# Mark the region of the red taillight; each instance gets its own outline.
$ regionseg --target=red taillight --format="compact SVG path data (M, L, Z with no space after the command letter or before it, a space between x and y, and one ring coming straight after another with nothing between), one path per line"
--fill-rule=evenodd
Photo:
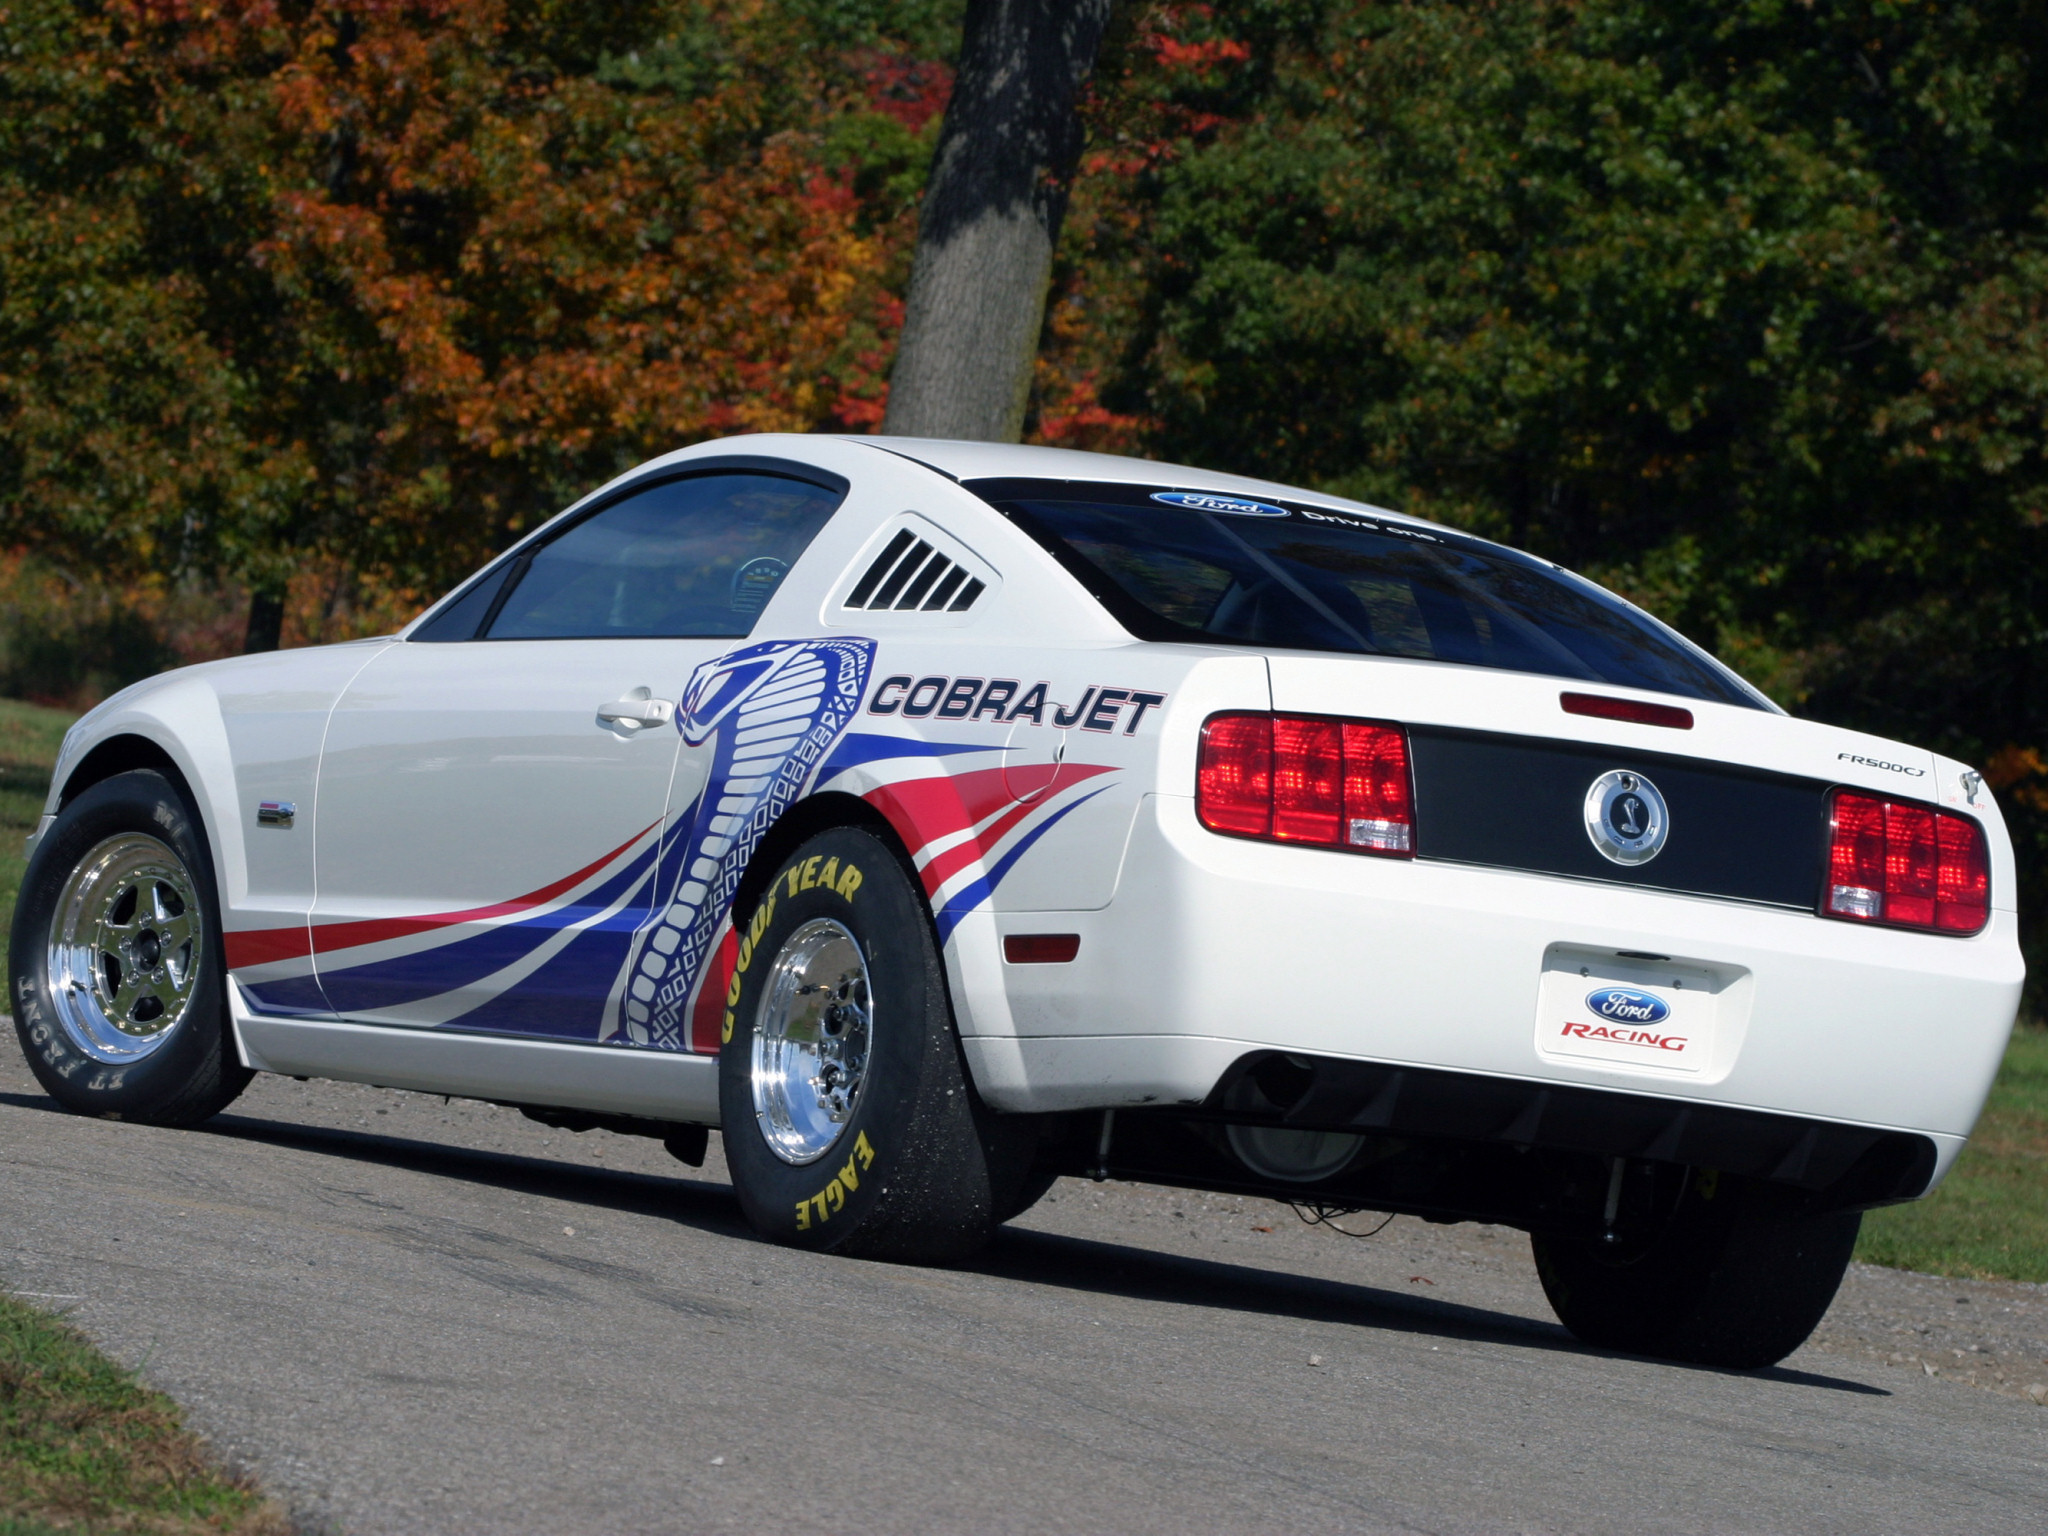
M1278 840L1328 844L1341 841L1345 777L1342 726L1336 721L1276 715L1272 720L1273 752L1271 835Z
M1827 916L1962 934L1980 931L1988 922L1988 860L1984 835L1976 821L1920 805L1838 790L1832 801L1828 883L1821 910Z
M1414 817L1406 732L1391 725L1345 723L1344 734L1346 819L1345 840L1348 846L1400 856L1414 855Z
M1413 808L1405 731L1393 725L1288 715L1234 713L1214 715L1204 726L1197 777L1197 812L1203 826L1222 833L1402 857L1414 853Z
M1204 725L1198 772L1197 802L1200 819L1211 830L1255 837L1268 836L1272 825L1273 734L1270 714L1230 714L1214 716Z

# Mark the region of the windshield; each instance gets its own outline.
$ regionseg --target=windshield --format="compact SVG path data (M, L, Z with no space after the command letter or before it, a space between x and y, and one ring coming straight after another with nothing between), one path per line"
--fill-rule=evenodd
M1415 658L1540 674L1754 707L1759 703L1731 675L1613 595L1533 557L1463 536L1343 511L1206 493L1077 482L1007 480L968 485L1034 536L1140 637Z

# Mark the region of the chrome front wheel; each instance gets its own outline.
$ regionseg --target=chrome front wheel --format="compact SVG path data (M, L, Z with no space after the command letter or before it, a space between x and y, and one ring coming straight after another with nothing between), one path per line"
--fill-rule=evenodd
M115 1066L140 1061L160 1049L190 1012L207 939L202 922L203 905L193 875L176 852L161 840L143 833L123 832L100 841L73 867L58 896L49 929L47 965L53 1011L70 1042L90 1059Z

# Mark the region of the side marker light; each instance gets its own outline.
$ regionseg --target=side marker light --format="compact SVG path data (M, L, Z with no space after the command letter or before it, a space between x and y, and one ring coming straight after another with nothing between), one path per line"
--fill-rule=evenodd
M1004 957L1011 964L1068 963L1077 957L1081 936L1073 934L1011 934L1004 937Z

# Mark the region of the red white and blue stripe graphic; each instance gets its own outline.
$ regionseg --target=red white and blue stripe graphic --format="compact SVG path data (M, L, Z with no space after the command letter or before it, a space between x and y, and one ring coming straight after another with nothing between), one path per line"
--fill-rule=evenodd
M401 1018L409 1024L681 1050L715 1050L732 959L731 908L738 881L767 831L799 798L827 789L861 796L887 820L906 848L932 906L942 945L968 913L988 903L1005 877L1039 840L1103 788L1115 767L1066 761L1005 768L1002 744L926 739L907 721L883 731L851 731L872 671L874 641L834 637L746 646L698 669L685 689L677 717L684 749L713 755L703 794L611 850L535 890L458 912L301 925L227 935L229 965L254 1005L264 1012Z

